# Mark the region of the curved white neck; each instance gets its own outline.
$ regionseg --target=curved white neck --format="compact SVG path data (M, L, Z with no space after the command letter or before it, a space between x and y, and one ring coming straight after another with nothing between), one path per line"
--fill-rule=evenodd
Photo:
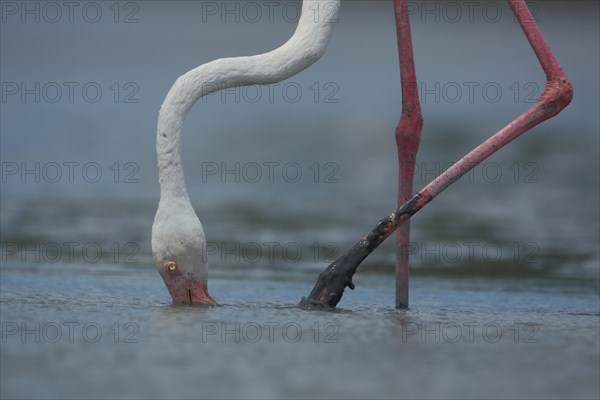
M252 56L220 59L200 66L188 72L177 79L164 100L159 114L157 132L157 153L161 198L174 197L189 200L187 193L182 166L181 151L181 131L184 120L189 110L198 99L213 92L232 87L276 83L293 76L314 63L322 56L330 39L339 8L339 0L313 1L303 1L301 16L294 34L284 45L268 53Z

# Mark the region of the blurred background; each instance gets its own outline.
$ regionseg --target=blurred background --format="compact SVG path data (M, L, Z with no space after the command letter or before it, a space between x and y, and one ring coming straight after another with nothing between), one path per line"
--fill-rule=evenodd
M199 64L222 57L263 53L280 45L293 33L301 3L284 1L271 8L258 3L197 1L180 3L148 2L120 4L119 10L106 9L95 24L94 7L81 8L70 23L65 9L57 23L51 9L40 8L40 23L19 8L15 15L4 13L2 48L2 230L4 239L66 240L136 242L140 258L149 256L150 229L159 195L155 162L155 127L159 106L176 77ZM332 243L339 254L395 207L398 166L393 132L400 113L399 77L392 4L388 1L344 1L327 55L312 68L278 85L237 89L210 96L191 111L184 129L184 164L190 195L210 240L218 244L276 240L299 243L307 254L312 243ZM469 248L461 245L447 257L422 253L447 241L478 241L477 257L494 259L496 249L510 260L531 256L518 270L538 268L540 273L552 269L576 276L598 275L598 45L597 3L552 1L531 3L534 14L574 87L575 97L568 109L499 152L424 209L413 222L413 262L415 269L448 258L456 268L468 263ZM468 7L438 2L413 2L411 8L417 76L425 121L415 179L415 190L423 186L460 157L531 105L542 91L545 77L508 6L500 1ZM391 241L367 261L392 270L394 246ZM508 247L533 242L530 253ZM216 267L223 258L218 255L210 264ZM495 246L487 255L484 244Z
M73 310L73 318L89 318L88 295L102 313L149 302L163 314L170 300L151 264L150 232L159 197L155 150L156 120L161 103L176 78L192 68L218 58L263 53L281 45L293 34L301 5L300 1L185 1L83 2L70 8L61 3L2 1L0 74L2 83L0 120L2 280L3 321L64 320L64 307ZM314 66L277 85L233 89L210 95L192 109L183 128L184 166L189 193L209 241L211 292L222 303L238 305L250 301L292 304L311 289L317 274L395 208L398 170L394 131L400 117L401 95L392 1L343 1L328 52ZM563 112L524 135L474 169L413 218L411 257L416 321L437 321L439 304L461 304L449 320L460 319L466 309L481 317L500 304L528 304L545 325L597 328L600 263L599 166L600 103L599 4L594 1L540 1L527 3L574 88L574 101ZM544 87L545 77L506 1L463 2L409 1L419 93L425 121L415 175L415 191L534 103ZM427 397L535 394L592 397L598 394L598 384L585 377L597 375L597 334L575 329L575 333L562 331L554 345L583 335L596 345L593 359L581 360L582 347L564 351L576 361L556 385L526 362L520 373L530 372L529 381L490 393L483 388L498 376L512 376L513 360L469 386L452 373L425 390L407 370L404 393L395 387L393 374L371 373L370 393L351 383L345 396L369 393L392 398L405 394ZM340 303L371 322L347 326L381 334L402 321L374 322L373 309L393 314L394 243L390 239L365 261L355 279L358 288ZM323 369L307 373L299 382L278 376L280 354L299 355L282 345L252 375L247 369L231 372L235 382L251 382L249 392L223 385L202 393L235 396L329 395ZM31 393L17 375L40 359L22 356L30 350L3 341L3 395L80 396L91 386L106 396L136 392L120 378L79 378L82 386L39 385ZM450 361L460 348L448 347L440 361L423 345L414 355L439 367L446 372L462 370ZM472 308L462 278L482 284L491 308ZM393 370L393 334L362 359L372 356ZM144 395L203 395L184 384L175 392L150 385ZM243 311L219 310L221 314L190 317L236 321L251 318ZM511 347L477 358L462 358L464 370L516 349ZM592 319L543 319L558 306ZM535 287L542 295L506 303L505 292L527 293ZM143 357L128 360L136 365L154 363L146 350ZM239 354L228 347L224 354L210 353L219 361ZM544 347L531 359L551 364ZM40 306L48 297L61 299L48 309ZM146 311L133 315L142 330ZM166 371L152 364L150 378ZM430 298L432 287L448 296ZM352 373L360 369L353 358L348 364ZM313 365L309 355L296 368ZM40 379L48 371L41 367L33 374ZM80 363L66 363L74 374ZM18 362L12 373L5 362ZM567 379L583 377L572 387ZM324 0L320 12L331 12ZM361 342L344 342L353 349ZM279 318L267 312L262 319Z

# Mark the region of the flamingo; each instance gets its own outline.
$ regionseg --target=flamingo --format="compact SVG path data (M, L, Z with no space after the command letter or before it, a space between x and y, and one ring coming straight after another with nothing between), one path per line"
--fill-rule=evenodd
M321 273L308 298L302 298L299 305L304 308L334 308L341 299L346 287L355 288L352 278L360 263L389 236L397 229L396 288L396 308L408 308L408 280L409 270L407 248L409 241L409 219L442 192L470 170L515 139L544 121L555 116L570 104L573 96L573 88L546 41L524 0L507 0L546 75L546 85L538 100L527 110L475 148L412 196L412 191L415 160L419 145L423 120L420 108L417 88L407 4L405 0L394 0L402 92L402 107L401 118L395 132L400 170L398 192L398 208L379 221L376 226L347 252L331 264Z
M195 303L216 304L208 292L208 269L206 251L206 239L203 227L192 206L187 192L181 157L181 132L183 123L191 107L202 97L219 90L240 86L277 83L297 74L317 61L324 53L330 39L339 8L339 0L327 0L327 12L319 12L322 2L304 0L296 29L292 37L280 47L270 52L253 56L217 59L191 70L178 78L169 91L161 107L158 118L156 147L160 189L160 198L152 229L152 249L155 265L175 303Z
M200 66L179 77L168 93L159 113L157 133L157 152L160 188L160 199L152 230L152 248L155 264L175 303L217 303L208 293L208 268L206 258L206 240L203 228L192 207L185 184L181 156L181 129L186 115L198 99L215 91L238 86L277 83L298 73L316 62L323 54L328 44L339 9L340 0L327 0L327 7L335 11L328 16L316 11L323 4L316 0L304 0L298 25L294 34L284 45L268 53L254 56L220 59ZM391 234L402 226L397 238L398 254L396 266L396 308L408 307L408 257L404 250L409 238L408 220L444 190L477 165L513 140L542 122L555 116L569 104L573 95L572 86L545 40L524 0L507 0L546 74L546 87L535 104L462 158L413 196L412 191L414 163L419 144L422 119L418 97L407 5L406 0L394 0L402 87L402 117L395 132L400 166L412 171L400 171L398 197L399 207L384 218L350 250L327 267L320 275L309 296L301 300L300 306L306 308L334 308L340 300L346 287L354 288L352 278L360 263Z

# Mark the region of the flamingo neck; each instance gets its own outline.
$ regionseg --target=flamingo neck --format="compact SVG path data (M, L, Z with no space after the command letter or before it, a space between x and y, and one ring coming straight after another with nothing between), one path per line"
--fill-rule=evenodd
M200 66L179 77L170 90L160 109L157 131L157 157L162 199L166 197L175 197L189 201L184 178L181 155L181 131L186 115L199 98L214 92L232 87L276 83L295 75L316 62L323 54L331 36L334 24L337 20L340 0L326 1L305 1L303 1L301 16L294 34L284 45L270 52L253 56L220 59Z

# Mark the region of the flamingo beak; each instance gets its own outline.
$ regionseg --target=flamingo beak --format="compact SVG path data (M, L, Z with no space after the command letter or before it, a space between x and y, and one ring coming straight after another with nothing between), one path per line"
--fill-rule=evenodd
M165 283L174 303L180 303L189 304L193 303L206 304L217 304L217 302L209 295L206 284L190 277L186 277L179 275L181 276L168 277L170 276L163 277Z

